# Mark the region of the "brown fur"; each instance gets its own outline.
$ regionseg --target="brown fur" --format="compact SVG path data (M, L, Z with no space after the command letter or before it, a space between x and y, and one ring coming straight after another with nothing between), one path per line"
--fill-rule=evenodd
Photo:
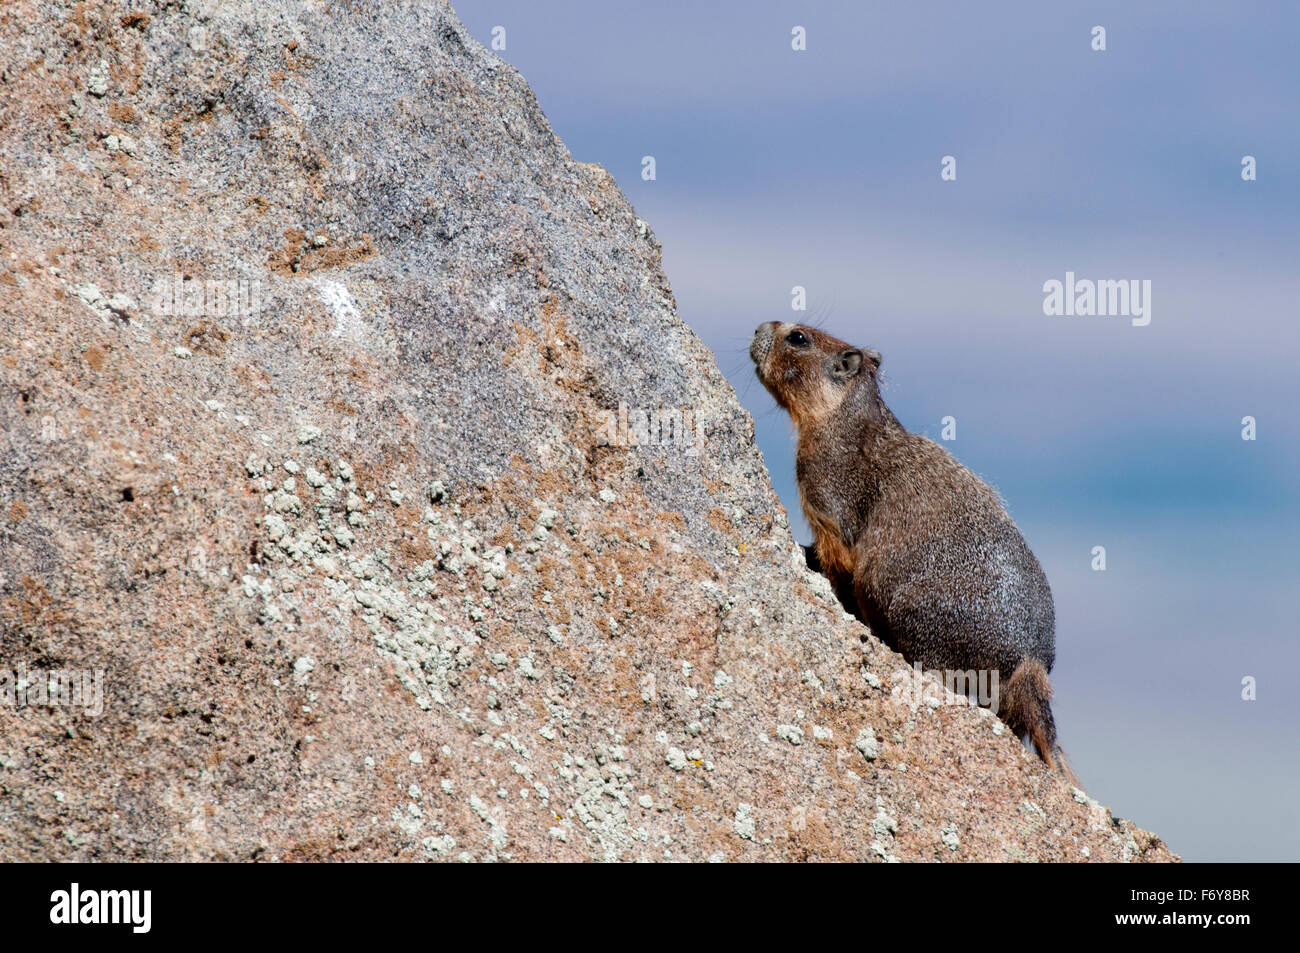
M889 645L927 669L996 671L1004 688L998 713L1018 735L1027 735L1042 759L1074 780L1056 742L1048 674L1054 660L1054 613L1050 590L1040 567L994 491L933 441L906 431L882 400L877 375L881 356L804 325L770 322L758 328L750 349L758 377L798 428L796 468L803 512L815 536L809 565L826 575L843 603Z
M1041 759L1064 775L1074 785L1079 787L1079 782L1070 766L1058 741L1050 704L1052 693L1048 672L1037 659L1026 658L1017 667L1000 695L999 715L1018 736L1027 735Z

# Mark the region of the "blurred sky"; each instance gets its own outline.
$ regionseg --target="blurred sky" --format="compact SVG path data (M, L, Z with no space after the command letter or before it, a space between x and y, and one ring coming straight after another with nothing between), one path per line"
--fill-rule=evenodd
M958 439L944 446L999 489L1046 571L1057 602L1056 715L1064 744L1092 796L1161 836L1187 860L1300 860L1300 649L1296 621L1300 505L1297 501L1300 235L1300 5L1239 3L727 3L461 0L456 12L486 46L496 25L506 27L504 58L520 70L575 159L603 164L656 232L681 316L703 337L754 417L771 476L802 539L789 422L754 378L745 348L758 322L791 319L790 288L807 287L810 317L839 337L882 351L886 399L906 427L938 439L943 415L956 416ZM1143 328L1124 318L1043 316L1043 283L1070 270L1081 278L1151 280L1152 322ZM940 181L941 156L957 157L957 181ZM1258 181L1241 180L1242 156L1256 156ZM1092 546L1107 547L1107 571L1090 569ZM1240 439L1242 416L1258 419L1258 440ZM807 51L791 51L792 26L807 28ZM1106 26L1107 51L1091 50L1091 28ZM1241 679L1256 677L1258 700L1241 701ZM655 156L657 180L641 180L641 156Z

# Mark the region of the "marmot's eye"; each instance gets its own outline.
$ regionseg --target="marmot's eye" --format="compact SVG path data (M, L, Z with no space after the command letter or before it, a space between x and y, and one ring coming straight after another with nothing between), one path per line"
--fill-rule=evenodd
M805 347L809 346L809 342L806 336L799 330L790 331L786 336L786 341L793 346L798 347Z

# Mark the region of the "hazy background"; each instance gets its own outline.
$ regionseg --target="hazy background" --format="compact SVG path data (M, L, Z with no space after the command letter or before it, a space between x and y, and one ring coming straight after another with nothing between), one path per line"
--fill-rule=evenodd
M937 439L944 414L957 417L959 438L945 446L1000 490L1046 571L1057 602L1056 713L1064 744L1092 796L1164 837L1187 860L1300 860L1300 651L1296 637L1300 334L1295 330L1300 277L1300 7L1256 4L976 4L507 2L460 0L456 10L480 42L506 27L505 59L520 69L574 157L606 166L657 234L681 315L705 340L757 421L759 446L802 540L789 422L754 379L745 348L759 321L791 319L790 287L807 287L810 314L837 336L882 350L887 401L906 427ZM1044 317L1042 283L1070 270L1082 278L1152 280L1152 323L1132 328L1128 318ZM940 181L940 158L957 157L957 181ZM1106 546L1108 571L1090 570L1092 546ZM1090 29L1107 27L1107 52L1092 52ZM807 28L807 51L791 51L791 26ZM1241 180L1241 158L1257 157L1258 181ZM641 180L641 156L657 158L657 181ZM1258 419L1257 441L1240 439L1242 416ZM1257 678L1258 701L1241 701L1241 679Z

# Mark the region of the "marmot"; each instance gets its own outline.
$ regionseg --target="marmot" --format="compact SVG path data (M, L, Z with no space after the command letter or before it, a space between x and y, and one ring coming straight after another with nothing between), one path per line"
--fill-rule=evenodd
M1054 663L1054 605L1044 572L994 491L937 444L904 428L883 401L877 379L880 353L852 346L817 329L800 324L768 322L758 326L749 349L759 379L791 417L798 431L796 473L803 511L815 537L809 565L828 577L841 601L883 641L925 669L998 672L998 714L1019 737L1027 736L1042 759L1077 784L1058 744L1050 703L1049 673Z

